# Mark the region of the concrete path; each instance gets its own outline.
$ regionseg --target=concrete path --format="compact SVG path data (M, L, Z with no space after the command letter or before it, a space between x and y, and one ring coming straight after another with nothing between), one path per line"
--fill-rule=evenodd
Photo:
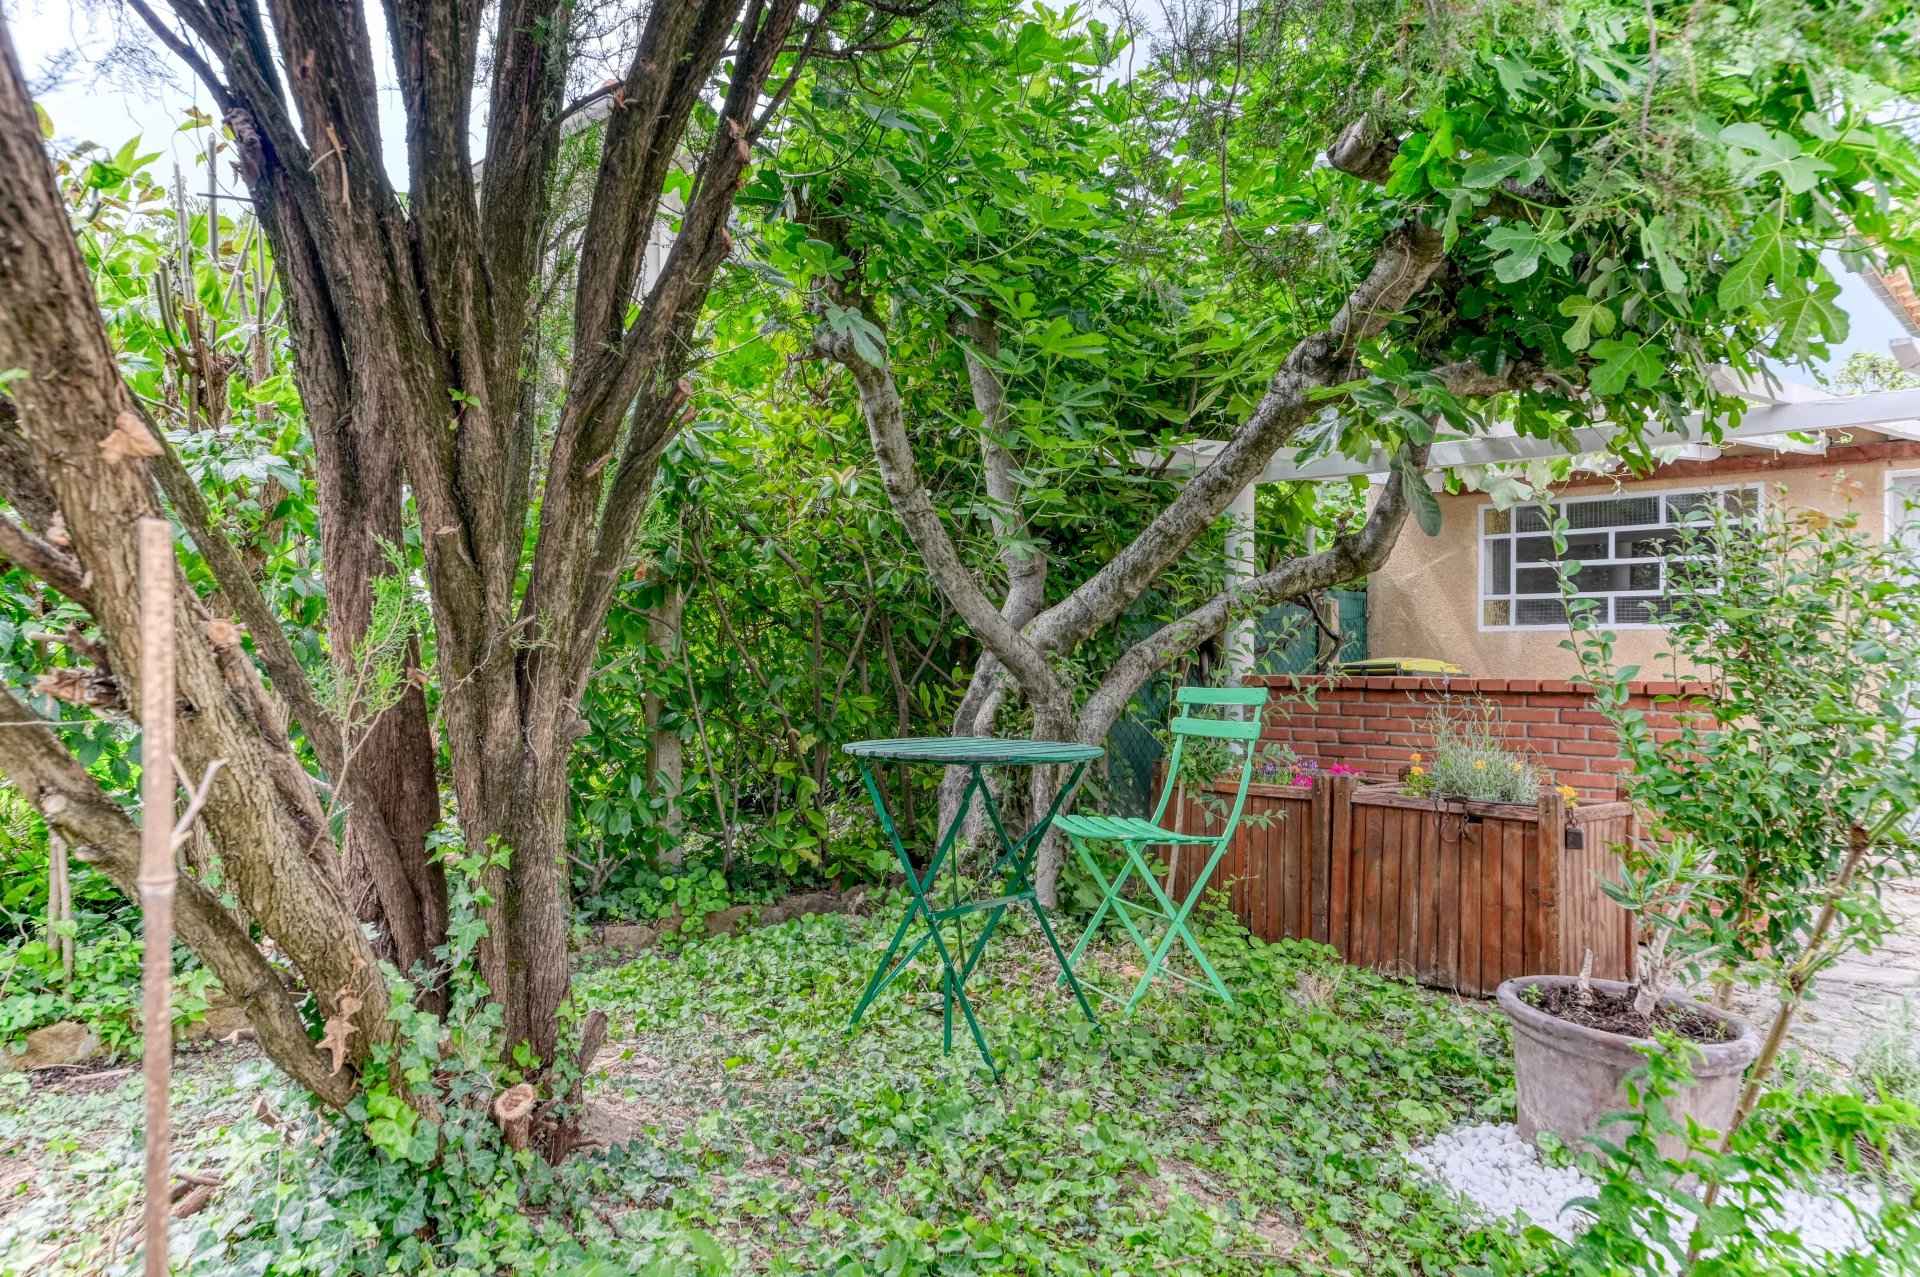
M1789 1044L1849 1069L1869 1042L1901 1028L1903 1001L1911 1014L1906 1025L1920 1024L1920 880L1908 880L1889 887L1885 904L1899 924L1884 946L1869 956L1850 951L1819 976L1812 999L1800 1012L1789 1035ZM1761 991L1742 989L1734 999L1736 1009L1763 1029L1772 1021L1777 1004Z

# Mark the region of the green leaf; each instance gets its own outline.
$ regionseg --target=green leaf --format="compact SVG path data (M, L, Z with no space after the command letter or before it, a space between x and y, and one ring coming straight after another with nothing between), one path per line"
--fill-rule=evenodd
M1786 133L1748 122L1729 126L1720 132L1720 139L1733 149L1735 174L1748 180L1773 175L1793 194L1803 194L1815 188L1823 174L1835 172L1835 166L1824 159L1805 154L1800 142Z
M1630 380L1648 390L1658 383L1664 374L1664 348L1653 344L1651 339L1627 340L1605 339L1593 343L1592 354L1601 361L1589 374L1589 383L1596 394L1609 396L1621 393Z
M1640 237L1643 249L1654 261L1663 289L1677 296L1685 296L1688 285L1688 275L1673 256L1673 246L1668 220L1664 214L1655 217L1642 226Z
M1529 155L1495 155L1481 157L1468 164L1462 174L1461 185L1473 189L1484 189L1494 187L1509 179L1524 183L1533 181L1540 175L1542 166L1536 157Z
M1830 280L1806 281L1806 286L1793 294L1776 299L1767 308L1770 316L1779 327L1774 351L1781 354L1805 354L1818 344L1842 341L1848 332L1848 316L1834 303L1839 294L1838 285Z
M1744 310L1760 303L1766 295L1770 282L1779 282L1783 291L1793 278L1791 250L1785 236L1781 216L1776 217L1756 228L1754 238L1746 253L1730 266L1717 287L1717 300L1722 307L1733 310Z
M1409 507L1422 531L1430 537L1438 536L1442 525L1442 515L1437 499L1427 484L1418 466L1414 464L1410 454L1403 451L1397 455L1403 494Z
M1579 352L1587 347L1594 336L1607 337L1615 330L1616 317L1609 307L1582 294L1576 294L1563 299L1559 307L1559 313L1576 321L1563 335L1563 340L1569 350Z

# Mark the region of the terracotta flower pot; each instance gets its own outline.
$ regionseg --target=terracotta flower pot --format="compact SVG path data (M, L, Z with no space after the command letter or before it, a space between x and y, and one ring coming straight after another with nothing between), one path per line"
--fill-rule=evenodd
M1534 976L1505 980L1496 991L1499 1006L1512 1022L1516 1072L1517 1127L1520 1138L1530 1141L1541 1131L1549 1131L1572 1146L1601 1131L1602 1118L1629 1108L1622 1084L1626 1076L1646 1062L1636 1047L1648 1040L1601 1030L1564 1020L1528 1003L1521 995L1527 988L1567 988L1578 982L1574 976ZM1696 1085L1669 1100L1669 1112L1683 1127L1688 1117L1713 1130L1724 1131L1732 1116L1747 1066L1757 1057L1762 1043L1758 1032L1744 1020L1697 1002L1669 997L1667 1005L1681 1005L1729 1027L1733 1035L1724 1042L1694 1044L1700 1053L1692 1068ZM1589 982L1596 991L1623 995L1630 986L1621 982L1596 979ZM1658 1140L1663 1153L1678 1156L1685 1140L1665 1135Z

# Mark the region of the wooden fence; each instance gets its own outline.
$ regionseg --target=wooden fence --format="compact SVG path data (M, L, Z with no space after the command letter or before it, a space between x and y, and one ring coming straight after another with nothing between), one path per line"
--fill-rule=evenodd
M1577 974L1586 951L1593 951L1595 976L1627 979L1633 950L1632 920L1601 888L1616 872L1616 847L1632 834L1632 809L1622 801L1570 806L1550 791L1535 805L1445 802L1406 797L1396 787L1341 777L1320 777L1313 786L1251 785L1245 815L1211 883L1252 933L1264 939L1303 938L1331 945L1348 961L1462 993L1489 996L1501 981L1523 974ZM1175 813L1178 829L1201 832L1217 828L1234 795L1232 783L1219 783L1200 796L1181 794ZM1191 888L1205 849L1165 852L1175 899Z

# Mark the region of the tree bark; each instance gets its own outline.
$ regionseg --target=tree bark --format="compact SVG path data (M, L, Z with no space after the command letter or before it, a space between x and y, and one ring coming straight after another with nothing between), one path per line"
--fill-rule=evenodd
M216 757L227 763L201 817L247 911L287 956L329 1017L353 1005L348 1064L391 1038L379 958L415 966L446 936L447 888L424 843L439 814L435 735L414 670L397 704L378 708L352 694L389 552L419 532L452 791L467 847L496 851L483 875L478 968L502 1010L506 1039L534 1050L537 1082L560 1054L559 1015L568 995L567 761L603 618L630 553L660 455L684 421L697 315L731 243L725 222L772 110L763 107L773 66L799 74L793 38L801 0L701 0L649 6L604 132L572 288L576 336L547 456L527 356L543 285L573 9L557 0L504 0L497 9L487 151L478 181L466 142L484 6L393 0L386 17L406 120L408 182L404 199L386 176L369 24L360 6L259 5L253 0L128 2L207 87L223 114L285 297L296 381L314 442L334 691L309 683L259 589L120 383L9 42L0 92L0 159L13 176L0 191L0 365L29 371L0 423L0 488L28 525L0 522L0 551L92 609L118 677L136 668L131 522L156 511L154 478L197 539L275 686L264 688L246 651L182 584L177 608L180 757L197 774ZM246 997L272 1057L330 1104L352 1095L353 1070L328 1071L248 967L244 930L192 892L182 894L182 932ZM670 172L692 162L672 250L650 279L640 275ZM341 848L287 734L287 700L347 816ZM12 745L37 733L15 730L0 740L0 767L75 811L83 805L40 775L53 761ZM72 840L111 860L105 820ZM690 135L697 106L718 115L710 136ZM72 544L43 535L64 514ZM360 921L375 922L382 949L364 939Z

